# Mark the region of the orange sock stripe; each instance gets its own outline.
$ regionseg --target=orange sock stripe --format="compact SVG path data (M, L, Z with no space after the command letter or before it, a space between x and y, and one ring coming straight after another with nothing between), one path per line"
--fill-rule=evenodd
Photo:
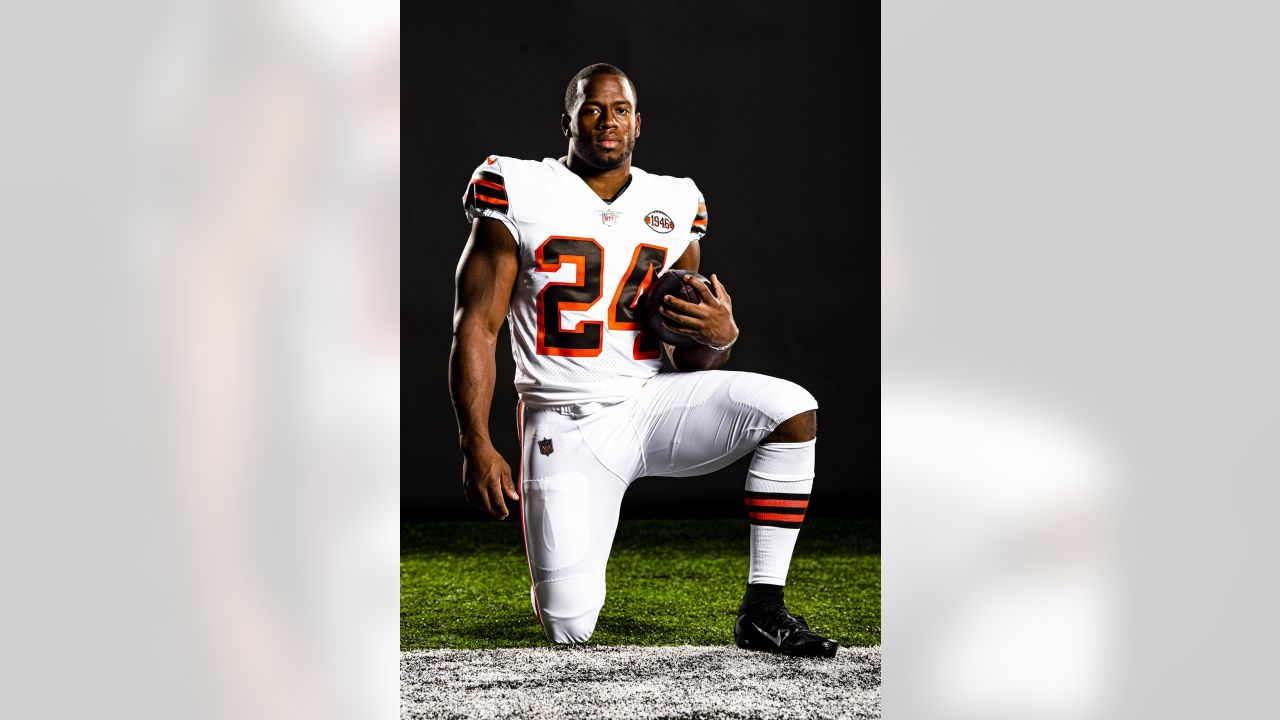
M753 498L749 497L745 499L745 504L749 506L766 507L793 508L807 508L808 504L808 500L793 500L769 498Z

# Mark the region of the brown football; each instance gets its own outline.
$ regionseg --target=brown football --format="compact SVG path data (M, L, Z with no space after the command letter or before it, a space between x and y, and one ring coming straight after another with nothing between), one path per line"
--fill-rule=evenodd
M696 345L697 341L690 336L674 332L669 327L676 324L657 311L665 295L671 295L695 304L701 304L701 297L696 289L684 281L685 275L691 275L705 283L710 288L709 280L697 272L682 270L669 270L653 281L645 295L645 300L647 315L645 319L646 327L663 341L677 347Z

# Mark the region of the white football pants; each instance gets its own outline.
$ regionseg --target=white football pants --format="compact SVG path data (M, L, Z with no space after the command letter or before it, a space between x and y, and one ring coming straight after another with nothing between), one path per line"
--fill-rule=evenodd
M728 371L662 373L650 380L636 397L614 405L587 404L543 409L521 407L521 512L534 610L551 642L585 642L592 633L605 598L605 571L618 520L621 500L629 484L641 476L685 477L706 474L727 466L750 452L783 421L818 407L814 397L795 383L758 374Z

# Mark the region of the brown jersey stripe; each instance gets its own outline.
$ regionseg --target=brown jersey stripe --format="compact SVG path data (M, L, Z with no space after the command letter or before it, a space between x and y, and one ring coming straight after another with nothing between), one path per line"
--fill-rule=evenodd
M464 207L468 209L480 209L495 210L504 214L508 212L509 202L504 198L495 198L485 194L476 193L477 185L469 185L466 193L464 196Z
M493 183L498 185L505 186L505 179L499 174L483 170L480 170L472 176L473 183L476 180L482 180Z
M481 172L474 176L468 186L468 191L474 191L488 197L493 200L508 201L508 196L502 181L502 177L492 173Z

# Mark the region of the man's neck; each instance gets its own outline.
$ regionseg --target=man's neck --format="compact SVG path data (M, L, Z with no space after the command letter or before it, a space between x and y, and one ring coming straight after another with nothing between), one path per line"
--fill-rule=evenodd
M627 184L630 178L630 158L617 167L606 170L602 170L589 166L570 152L564 162L568 169L576 174L602 199L606 201L612 201Z

